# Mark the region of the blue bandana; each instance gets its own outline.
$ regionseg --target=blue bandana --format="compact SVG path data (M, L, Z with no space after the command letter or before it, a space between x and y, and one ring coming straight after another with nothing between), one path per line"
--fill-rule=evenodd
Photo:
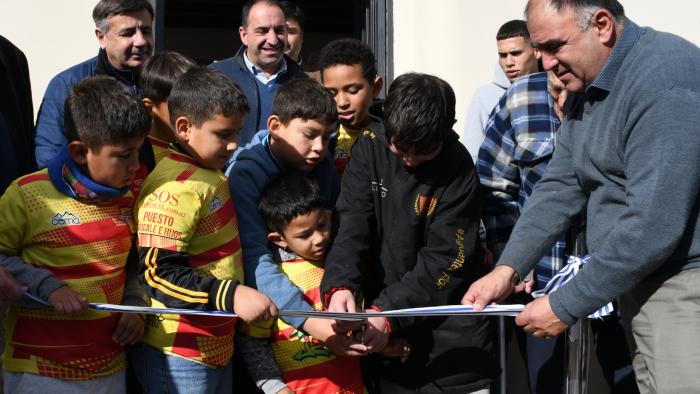
M108 199L122 196L128 192L129 186L119 189L113 188L96 183L82 172L78 165L72 160L68 152L67 146L65 146L48 162L48 170L49 176L54 186L63 193L77 200L85 202L100 202Z

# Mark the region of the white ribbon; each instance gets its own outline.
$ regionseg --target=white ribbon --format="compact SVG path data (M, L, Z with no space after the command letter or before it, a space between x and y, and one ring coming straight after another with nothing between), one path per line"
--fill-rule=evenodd
M308 311L280 310L278 315L289 317L309 317L338 320L355 321L362 321L369 317L375 317L379 316L388 317L444 316L458 315L485 316L514 316L523 310L524 305L490 305L479 311L475 310L469 305L448 305L444 306L402 309L377 312L348 312L336 313L324 311ZM101 311L124 313L193 315L227 317L236 317L235 313L219 311L203 311L188 309L147 307L98 303L90 303L88 308ZM33 294L25 291L24 296L45 306L51 307L49 303Z
M538 298L556 291L561 286L571 280L590 259L590 255L586 255L580 258L575 256L569 256L567 263L547 284L544 289L533 292L532 295L534 298ZM601 319L605 316L610 315L614 310L612 303L609 303L587 317L592 318L596 318Z
M475 310L470 305L448 305L443 306L390 310L378 312L344 312L338 313L323 311L308 311L280 310L279 315L285 317L309 317L338 320L353 321L363 321L370 317L400 317L469 315L470 316L514 316L523 310L524 305L490 305L479 311ZM96 310L127 313L167 314L200 315L226 317L236 317L234 313L218 311L202 311L187 309L142 307L110 304L91 303L89 307Z
M514 316L523 311L524 306L520 304L508 305L500 305L492 304L479 311L473 309L471 305L452 305L391 310L371 313L370 312L336 313L325 311L310 311L280 310L278 315L289 317L310 317L328 319L352 321L362 321L369 317L403 317L469 315L474 316ZM236 317L234 313L218 311L202 311L189 309L145 307L98 303L90 303L89 308L102 311L126 313L198 315L228 317ZM538 298L555 291L562 285L572 279L591 257L587 255L582 258L570 256L566 264L547 284L544 289L533 292L532 297ZM601 318L612 313L614 309L612 303L609 303L587 317L592 318ZM46 301L28 292L24 292L25 296L43 305L50 306Z

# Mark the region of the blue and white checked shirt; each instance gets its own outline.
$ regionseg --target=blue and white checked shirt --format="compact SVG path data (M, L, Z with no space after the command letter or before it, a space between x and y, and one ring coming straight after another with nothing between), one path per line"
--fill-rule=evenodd
M487 243L496 261L503 249L526 201L531 194L535 185L542 177L551 159L560 122L554 111L554 103L549 92L546 72L529 75L516 80L501 98L489 117L485 139L478 154L477 169L486 197L483 220L487 233ZM565 245L563 235L549 253L539 261L535 270L538 289L542 289L556 272L560 270L564 261Z

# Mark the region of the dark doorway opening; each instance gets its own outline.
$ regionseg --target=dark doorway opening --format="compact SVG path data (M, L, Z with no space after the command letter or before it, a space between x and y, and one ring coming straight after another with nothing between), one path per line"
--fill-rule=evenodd
M233 56L241 44L238 31L240 24L240 12L245 0L150 0L156 9L156 50L174 50L191 57L203 65ZM372 48L376 56L379 73L385 78L384 91L393 78L393 68L391 51L393 38L393 9L392 0L295 0L304 11L306 20L304 44L301 54L306 71L313 71L315 58L325 43L338 38L353 37L364 41Z
M238 30L240 23L240 14L244 1L214 0L166 0L164 6L164 33L163 48L180 52L193 58L203 65L232 56L241 45ZM314 57L326 43L337 38L350 37L362 39L362 32L365 27L365 5L363 1L300 0L295 2L304 10L306 21L302 57L305 63L313 62Z

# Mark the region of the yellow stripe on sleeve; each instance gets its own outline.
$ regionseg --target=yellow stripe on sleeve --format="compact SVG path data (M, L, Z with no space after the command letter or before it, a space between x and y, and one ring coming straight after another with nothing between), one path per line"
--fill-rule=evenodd
M226 281L222 281L219 285L215 299L215 303L217 310L222 310L221 304L220 302L221 298L221 294L224 287L226 283Z
M220 302L222 311L225 310L226 302L225 303L225 298L232 283L232 281L231 280L227 280L224 288L219 298L220 298L219 302Z
M158 248L150 248L146 255L145 262L148 268L145 273L145 279L150 286L168 295L181 300L194 303L208 303L208 293L205 292L195 291L177 286L157 276L155 272L157 267Z

